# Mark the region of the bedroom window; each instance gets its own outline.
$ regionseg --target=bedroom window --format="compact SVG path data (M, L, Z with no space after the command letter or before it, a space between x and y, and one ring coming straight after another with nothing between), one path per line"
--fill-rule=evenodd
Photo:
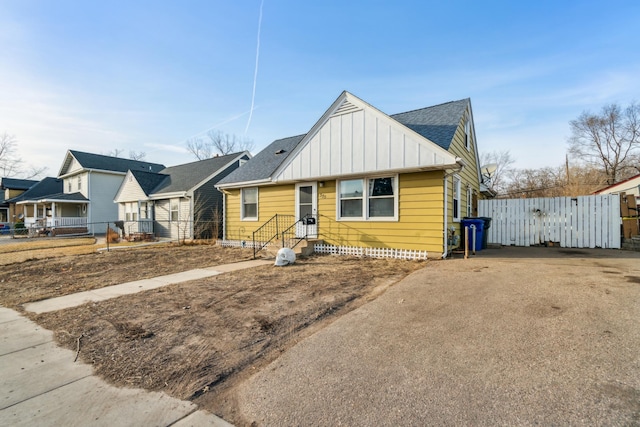
M241 220L258 220L258 188L245 188L241 190Z
M458 176L454 176L453 179L453 221L460 221L461 217L461 181Z
M79 192L82 188L82 180L81 176L78 176L77 179L77 188Z
M397 219L397 204L396 177L378 177L376 178L370 178L356 179L340 181L339 186L338 219L352 220L393 220Z

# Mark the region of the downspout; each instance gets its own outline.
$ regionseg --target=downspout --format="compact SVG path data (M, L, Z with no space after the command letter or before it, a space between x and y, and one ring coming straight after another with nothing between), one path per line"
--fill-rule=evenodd
M446 259L448 255L448 178L454 174L462 172L466 165L463 159L459 158L456 158L456 162L459 166L459 168L452 170L444 175L444 186L443 184L444 192L444 223L443 238L444 248L443 252L442 259Z
M226 234L226 202L227 194L224 192L222 192L223 205L222 216L223 237L223 241L225 241L227 237Z

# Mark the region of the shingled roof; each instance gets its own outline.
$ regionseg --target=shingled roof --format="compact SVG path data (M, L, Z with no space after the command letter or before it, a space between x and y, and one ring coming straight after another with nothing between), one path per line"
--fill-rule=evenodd
M8 200L8 202L15 203L26 200L38 200L43 198L43 196L48 196L64 192L63 191L63 181L64 180L52 177L47 177L33 185L29 190L17 196Z
M27 190L40 181L36 181L38 180L22 179L4 177L0 179L0 187L3 189Z
M152 193L156 194L188 191L221 169L229 163L243 154L243 152L239 152L226 155L165 168L159 172L168 178L163 180L153 189Z
M131 172L142 189L147 196L151 194L155 188L159 186L164 180L168 179L167 175L159 173L147 172L133 170Z
M442 148L448 150L452 142L457 128L469 104L469 98L388 116L391 118L428 139ZM285 160L304 138L306 134L277 140L273 142L244 165L219 182L220 185L244 182L258 181L268 179Z
M424 137L435 143L446 150L448 150L461 119L469 104L469 98L437 105L392 115L390 117Z
M158 172L166 167L161 164L129 159L83 152L72 150L68 151L84 169L99 170L125 173L129 170L134 170L152 172ZM67 156L63 165L60 171L60 175L64 175L70 163L69 155Z
M274 172L286 159L305 136L304 134L296 136L277 140L273 142L242 166L217 183L223 185L227 183L243 182L247 182L269 178Z

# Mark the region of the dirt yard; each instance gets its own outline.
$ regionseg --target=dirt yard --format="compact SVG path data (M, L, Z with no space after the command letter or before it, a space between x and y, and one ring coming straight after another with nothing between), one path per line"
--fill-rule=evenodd
M79 358L94 366L97 374L116 385L163 391L175 397L190 400L232 422L236 419L235 387L303 338L370 300L411 272L427 264L423 262L315 256L283 268L265 266L171 286L48 314L28 316L53 332L60 344L75 351L80 347ZM151 247L29 261L4 266L0 275L0 305L20 310L24 303L137 279L251 258L251 251L210 246L177 246L173 247Z

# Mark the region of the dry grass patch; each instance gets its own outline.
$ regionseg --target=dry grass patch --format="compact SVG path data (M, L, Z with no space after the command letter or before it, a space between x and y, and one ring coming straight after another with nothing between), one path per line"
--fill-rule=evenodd
M37 259L37 251L19 252L19 254L28 254L32 257L27 261L3 266L0 272L0 305L11 308L22 310L21 305L30 302L142 279L199 268L235 262L251 258L252 250L233 249L210 245L179 246L167 244L160 246L148 246L130 249L121 249L108 252L96 252L94 246L81 246L70 248L60 248L55 251L89 248L90 252L79 255L67 255L61 254L56 258ZM42 249L50 254L53 249ZM3 254L2 258L12 254Z
M98 374L114 384L162 391L181 399L188 399L230 421L236 416L233 392L235 386L302 338L343 314L363 304L409 273L424 266L425 262L325 256L315 256L284 268L263 266L184 283L57 312L30 316L38 323L54 331L57 339L64 346L75 351L78 337L82 336L80 356L85 362L93 364Z

